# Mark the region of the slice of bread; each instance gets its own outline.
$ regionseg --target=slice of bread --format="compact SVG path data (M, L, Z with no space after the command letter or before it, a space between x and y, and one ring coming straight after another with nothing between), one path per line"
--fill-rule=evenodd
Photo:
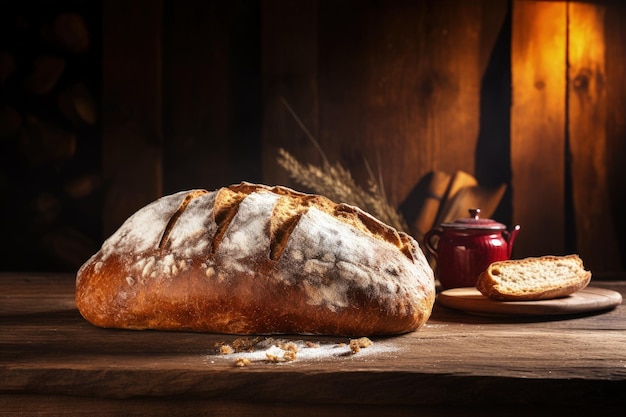
M578 255L568 255L566 256L553 256L533 257L517 260L510 260L494 262L479 276L476 287L482 294L492 299L505 301L522 300L540 300L564 297L585 288L589 284L591 277L591 272L584 269L583 263Z

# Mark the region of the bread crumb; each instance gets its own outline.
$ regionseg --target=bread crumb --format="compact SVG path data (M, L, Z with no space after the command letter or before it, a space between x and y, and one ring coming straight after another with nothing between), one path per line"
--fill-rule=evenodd
M262 338L258 337L256 338L240 338L236 339L232 342L232 346L235 352L250 352L254 351L254 346L262 340Z
M259 342L253 345L249 351L237 352L233 346L233 339L216 343L216 347L208 356L214 355L222 357L229 363L238 367L259 364L282 366L287 366L302 361L316 361L334 358L338 359L351 357L358 353L360 357L395 351L399 349L382 342L374 342L366 337L357 337L353 339L345 338L343 342L339 340L323 342L296 340L275 339L271 337L261 337ZM250 337L240 339L241 345L237 344L238 348L247 347L254 338ZM233 349L232 355L229 351L229 347Z
M297 357L298 348L296 344L292 342L285 343L280 343L274 344L275 349L266 352L266 356L267 360L271 363L288 362L295 361Z
M297 356L297 352L291 351L285 351L283 355L283 359L286 361L295 361Z
M223 344L225 345L220 346L220 354L224 355L228 355L233 353L234 352L233 348L229 345L227 344Z
M266 352L266 356L268 361L272 363L278 363L279 361L279 357L276 355L272 354L268 352Z
M240 338L233 340L230 344L225 341L221 341L214 343L215 347L219 349L219 353L223 355L229 355L233 353L252 352L255 350L255 345L259 343L263 339L259 337L254 338Z
M362 348L365 348L373 345L373 343L370 339L366 337L363 337L358 339L359 346Z
M287 352L297 353L298 352L298 348L296 344L292 342L284 343L285 342L275 345L278 347L283 350Z
M235 366L238 367L242 367L247 366L250 364L250 360L246 358L237 358L235 361Z
M362 348L366 348L372 345L373 343L369 338L365 337L362 337L358 339L351 339L349 343L350 348L353 354L354 354L358 353L361 349Z

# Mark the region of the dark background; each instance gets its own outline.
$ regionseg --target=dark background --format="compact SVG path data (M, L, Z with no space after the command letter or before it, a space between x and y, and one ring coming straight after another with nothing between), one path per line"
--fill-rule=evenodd
M598 273L621 273L625 261L624 192L625 123L623 119L626 35L620 21L626 14L620 2L537 2L498 0L395 1L165 0L54 1L32 0L20 2L0 1L0 243L0 270L75 271L131 213L159 196L190 188L212 189L246 180L299 187L276 163L277 150L283 147L303 162L320 164L320 156L282 104L287 100L321 144L328 158L347 167L362 185L366 181L365 159L382 174L390 202L406 211L411 192L432 171L467 171L486 187L507 183L507 192L493 218L508 225L523 223L517 256L578 252ZM590 120L603 134L601 167L583 168L572 162L571 132L579 131L578 117L570 117L576 73L568 73L574 66L562 58L562 85L553 86L547 78L534 84L565 91L556 114L564 114L562 122L546 115L558 128L559 151L549 155L525 139L518 126L532 126L543 115L533 115L513 101L517 91L530 88L520 84L515 56L523 52L518 36L538 39L559 25L573 33L568 23L580 4L601 9L606 59L598 73L602 111ZM545 7L541 3L563 3L563 21L532 26ZM580 190L602 190L599 207L580 207ZM556 174L520 168L520 160L561 167ZM580 181L579 170L592 172Z

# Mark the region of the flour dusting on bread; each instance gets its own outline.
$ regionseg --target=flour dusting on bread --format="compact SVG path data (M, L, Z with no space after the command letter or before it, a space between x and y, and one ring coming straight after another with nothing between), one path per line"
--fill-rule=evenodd
M231 333L263 333L388 334L415 330L429 318L434 300L434 277L425 257L414 239L382 223L355 207L334 203L324 197L299 193L287 188L244 183L215 191L193 190L164 197L137 211L103 245L100 251L84 264L77 274L77 304L82 314L95 324L108 327L182 329Z
M315 208L311 207L300 219L293 231L284 251L284 255L278 263L275 276L288 282L303 284L312 305L323 305L334 311L349 304L348 293L356 287L381 300L389 311L398 311L404 308L397 295L403 295L411 291L415 284L408 276L406 280L397 278L406 276L402 272L411 266L408 260L400 251L392 252L394 256L383 255L384 247L391 244L377 239Z
M269 257L270 238L268 233L271 219L272 209L279 197L269 192L259 192L245 197L239 204L237 212L230 223L216 251L216 257L228 269L246 274L255 274L255 261L249 256L250 248L266 252L264 256Z
M133 214L110 238L105 241L102 247L102 261L106 261L113 253L125 252L130 253L140 253L158 247L159 242L162 235L164 227L180 205L181 201L189 192L180 192L173 195L161 198Z

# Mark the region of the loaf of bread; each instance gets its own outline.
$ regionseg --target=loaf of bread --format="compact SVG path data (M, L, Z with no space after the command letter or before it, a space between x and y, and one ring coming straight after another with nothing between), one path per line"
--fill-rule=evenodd
M78 271L76 283L76 303L82 316L94 325L108 328L182 330L236 334L281 334L378 335L406 333L418 329L430 317L435 297L435 287L433 273L418 244L413 238L382 223L358 208L343 204L336 204L321 196L300 193L288 188L243 183L214 191L196 190L165 196L141 209L129 218Z
M566 256L553 256L533 257L517 260L510 260L494 262L479 276L476 287L483 295L496 300L538 300L564 297L585 288L589 284L592 272L585 270L582 261L578 255L568 255Z

